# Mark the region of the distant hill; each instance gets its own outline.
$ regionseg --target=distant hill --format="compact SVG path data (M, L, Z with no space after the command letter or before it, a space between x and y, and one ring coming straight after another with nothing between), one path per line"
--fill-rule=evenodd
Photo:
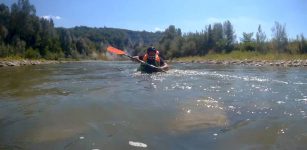
M65 29L65 30L69 31L74 38L75 39L85 38L89 40L92 44L99 45L104 44L102 45L109 44L110 44L117 47L121 49L132 49L141 46L145 46L154 45L158 43L160 41L164 34L163 33L165 32L158 32L138 31L134 31L125 29L111 28L104 27L102 28L94 28L83 26L79 26L77 27ZM63 30L63 28L56 28L59 32L59 30Z

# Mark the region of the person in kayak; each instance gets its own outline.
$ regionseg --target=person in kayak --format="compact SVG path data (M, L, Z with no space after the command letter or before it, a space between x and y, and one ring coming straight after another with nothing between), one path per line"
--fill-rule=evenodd
M157 48L151 47L150 46L147 50L145 55L141 56L134 56L133 59L140 60L141 60L148 64L158 67L159 69L151 67L151 66L143 64L141 64L138 70L141 70L139 71L149 73L156 72L160 72L162 70L166 71L167 69L168 71L168 65L159 55L159 51L155 49Z

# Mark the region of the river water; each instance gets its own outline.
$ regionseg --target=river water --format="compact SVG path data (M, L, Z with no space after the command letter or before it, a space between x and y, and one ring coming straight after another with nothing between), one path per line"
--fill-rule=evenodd
M70 63L32 66L0 68L0 149L78 149L82 150L107 149L173 149L177 150L186 149L244 149L307 149L307 68L265 67L230 65L212 65L184 63L174 63L168 73L142 74L136 71L138 64L130 62L82 62L78 63Z

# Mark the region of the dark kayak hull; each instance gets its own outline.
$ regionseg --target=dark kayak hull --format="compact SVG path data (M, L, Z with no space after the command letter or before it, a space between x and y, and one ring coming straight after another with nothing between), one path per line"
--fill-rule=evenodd
M151 68L150 69L146 68L145 69L141 67L140 67L136 70L139 71L142 73L148 73L148 74L160 72L164 72L166 71L162 71L157 69Z

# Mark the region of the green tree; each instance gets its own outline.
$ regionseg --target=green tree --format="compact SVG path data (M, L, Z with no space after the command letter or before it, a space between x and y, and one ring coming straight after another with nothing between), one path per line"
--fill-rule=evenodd
M12 37L16 34L23 40L28 44L33 44L33 36L35 35L35 31L33 28L33 22L36 18L37 19L39 18L35 16L36 11L34 6L29 3L29 0L19 0L17 4L15 3L13 4L11 8L10 31L14 31Z
M182 56L181 48L183 44L183 38L179 36L177 37L171 41L169 50L167 51L166 56L169 58L175 57L179 57Z
M61 46L64 51L65 57L71 57L72 55L72 51L75 49L73 45L73 38L69 30L67 30L63 28L60 28L56 31L58 31L60 38L60 42Z
M224 40L223 35L223 27L222 23L215 23L213 26L212 35L213 33L214 48L215 52L219 53L222 52L223 49L226 43Z
M306 54L307 52L307 43L303 34L300 35L299 46L299 53L304 54Z
M205 30L202 30L204 31L197 33L199 32L194 33L194 34L192 33L190 38L191 38L195 41L197 53L197 55L203 55L207 54L209 50L208 41L208 26L206 26Z
M234 30L232 25L228 19L227 21L225 21L223 25L226 43L225 44L225 49L227 53L231 52L234 48L235 38L236 38Z
M10 13L9 7L4 4L0 4L0 24L6 26L8 26L9 25Z
M25 56L25 58L33 59L37 59L41 57L38 51L39 50L33 50L32 48L28 48L30 49L27 49Z
M8 34L8 32L7 28L3 25L0 24L0 44L4 42Z
M182 45L181 33L181 29L176 29L174 25L171 25L165 30L164 35L159 42L159 47L161 51L162 55L166 55L166 57L172 57L181 53L179 52L177 53L176 51L180 51L180 45Z
M94 46L93 45L90 41L89 39L85 38L81 38L77 41L76 45L77 51L81 54L85 56L90 56L88 55L92 54L92 50Z
M254 33L253 32L249 33L243 32L243 38L241 38L242 45L242 47L243 45L242 50L252 51L255 51L255 40L253 39L253 35Z
M196 44L194 40L189 39L185 41L182 47L183 51L183 56L191 56L196 55L197 51L196 50Z
M265 32L262 31L261 25L259 25L258 28L258 32L256 34L256 49L258 52L265 53L266 48L265 45L266 40L266 36Z
M1 4L0 5L0 43L4 42L9 33L7 27L9 26L9 22L10 12L9 7L5 6L7 5Z
M211 23L208 27L208 31L207 29L208 34L206 35L208 35L208 39L207 43L208 47L209 50L213 48L215 43L214 44L213 33L211 25Z
M4 43L0 43L0 57L8 57L10 54L10 47Z
M13 54L16 55L23 57L25 53L26 49L26 42L22 40L21 40L19 36L15 35L13 38L12 44L14 45L15 52L14 50Z
M278 22L275 22L275 26L272 28L273 36L272 43L273 41L274 49L278 52L280 53L287 52L289 51L287 49L288 41L286 30L286 25L282 25Z
M48 52L55 53L60 53L61 49L60 43L60 39L55 29L54 28L53 20L52 20L41 18L39 21L39 27L38 34L36 37L36 46L39 50L41 55L42 56L46 58L47 56L45 55L52 55ZM47 57L51 58L54 56L50 57L49 56Z

